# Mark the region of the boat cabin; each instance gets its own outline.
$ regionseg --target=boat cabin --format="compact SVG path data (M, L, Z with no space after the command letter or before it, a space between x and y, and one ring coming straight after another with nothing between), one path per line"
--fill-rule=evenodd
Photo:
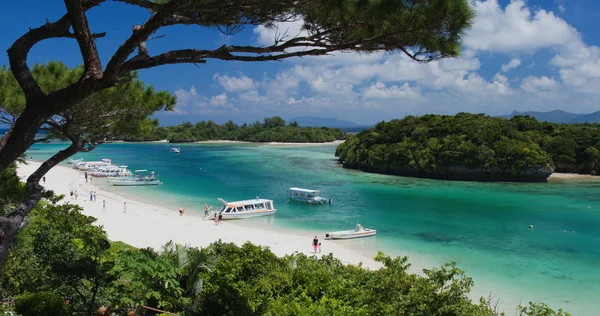
M224 214L232 214L239 213L243 214L249 212L267 211L274 210L273 201L265 199L257 199L240 201L232 202L227 202L221 199L219 199L223 205L219 211L219 213Z
M330 202L330 199L328 199L318 196L319 190L306 189L302 188L293 187L293 188L288 189L287 194L290 199L296 201L318 204L322 204L326 202Z

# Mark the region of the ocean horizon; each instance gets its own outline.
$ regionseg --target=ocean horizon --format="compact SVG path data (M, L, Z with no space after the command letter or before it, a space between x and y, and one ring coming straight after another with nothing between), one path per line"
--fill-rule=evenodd
M600 198L597 194L600 181L564 181L560 183L500 183L454 182L370 174L341 168L334 157L335 145L311 146L270 146L258 144L206 144L114 143L102 145L92 152L79 154L73 157L88 160L111 158L115 164L127 165L132 169L154 170L164 184L157 187L113 187L95 178L95 184L128 198L147 201L176 210L184 206L188 212L202 213L205 204L218 206L217 197L232 201L258 197L272 199L278 211L274 216L239 221L235 223L266 229L306 234L308 246L312 235L322 236L329 231L350 229L359 221L364 227L377 229L377 236L358 240L340 242L373 258L379 249L392 256L407 255L415 270L435 267L454 260L475 282L474 294L486 297L491 294L502 301L500 307L510 315L518 302L543 301L555 309L561 308L576 315L591 315L600 309L600 303L593 297L600 283ZM332 198L332 205L307 205L290 202L285 194L289 187L300 187L321 190L323 196ZM45 159L66 146L62 143L33 145L26 154L35 159ZM181 147L181 155L169 154L169 147Z

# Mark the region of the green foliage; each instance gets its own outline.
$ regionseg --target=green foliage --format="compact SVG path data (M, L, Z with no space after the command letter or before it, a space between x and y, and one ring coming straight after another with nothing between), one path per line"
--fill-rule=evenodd
M32 294L28 293L17 296L15 300L15 311L22 316L49 316L66 315L70 314L69 304L68 306L63 298L54 293L48 292L39 292Z
M73 107L61 113L47 121L44 128L50 131L52 137L62 139L77 140L81 139L94 144L115 139L120 139L126 135L137 134L142 134L151 130L158 125L158 121L147 118L156 111L165 110L172 110L176 101L175 97L166 91L155 91L152 86L145 86L143 82L137 78L137 73L132 73L128 76L124 76L116 86L105 89L95 93ZM81 76L83 72L83 66L70 69L61 62L50 61L45 64L37 64L33 66L32 74L44 92L48 93L56 91L76 82ZM25 107L25 99L22 91L11 72L5 67L0 67L0 104L5 105L0 108L7 118L2 121L7 124L11 124L13 118L18 117Z
M377 124L374 128L361 132L336 148L336 154L346 167L359 169L367 171L402 175L448 179L538 181L544 180L552 171L553 166L557 172L600 173L600 125L588 124L557 124L539 121L527 116L516 116L508 120L476 114L460 113L454 116L438 115L427 115L419 117L409 116L401 120L394 120Z
M555 311L545 304L543 303L539 303L529 302L528 306L519 306L517 310L519 316L570 316L571 314L563 311L562 309Z
M16 165L14 162L10 167L0 172L0 216L3 216L11 212L13 207L18 203L22 201L26 196L26 191L25 184L21 182L17 174L16 169Z
M91 225L96 219L81 214L78 206L67 204L54 204L42 203L30 213L29 224L17 236L17 242L11 249L5 268L5 272L2 276L2 286L9 294L44 291L54 293L62 297L68 298L75 309L83 311L95 308L99 299L104 300L99 294L113 280L113 276L109 273L113 268L114 262L109 251L110 245L103 228Z
M76 206L42 204L32 214L30 223L18 236L18 242L11 250L11 256L1 280L1 287L18 298L19 308L30 308L32 315L44 315L40 311L52 311L51 315L67 315L53 308L65 308L64 300L68 298L74 313L90 314L101 305L107 306L110 311L120 314L146 306L184 315L417 315L475 315L488 316L497 315L482 298L478 304L472 303L468 295L474 281L452 263L423 271L423 275L409 273L408 257L393 258L380 252L374 260L382 263L383 269L367 270L360 266L346 265L330 254L317 257L300 254L278 257L267 248L246 243L240 247L232 243L217 242L202 250L169 242L158 251L149 248L137 249L120 242L110 243L108 250L104 233L100 227L92 226L94 219L80 214ZM517 310L522 315L567 316L563 311L554 312L544 304L533 303Z
M282 117L274 116L275 117L265 118L263 123L257 121L253 124L249 126L245 124L241 126L229 121L222 125L219 125L212 121L202 121L193 125L187 122L177 126L169 127L158 127L158 123L152 126L142 133L127 136L124 140L131 141L142 141L167 139L173 143L177 143L212 140L231 140L255 142L297 142L301 143L312 142L328 142L346 139L347 135L338 129L323 127L319 128L305 127L298 126L297 122L291 122L287 127Z

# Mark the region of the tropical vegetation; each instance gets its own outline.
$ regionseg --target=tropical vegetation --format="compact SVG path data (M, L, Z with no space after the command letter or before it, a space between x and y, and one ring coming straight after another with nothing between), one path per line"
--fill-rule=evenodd
M127 141L146 141L167 140L172 143L178 143L213 140L225 140L255 142L275 142L316 143L329 142L337 140L343 140L347 138L347 134L336 128L332 128L322 127L318 128L310 127L301 127L294 121L290 122L287 126L285 120L278 116L264 118L263 122L257 121L251 124L243 124L240 126L230 121L220 125L212 121L203 121L193 124L187 122L177 126L167 127L160 127L157 120L151 127L134 134L127 135L121 139Z
M374 128L362 131L337 147L336 153L345 168L357 169L369 172L441 179L496 181L500 180L513 181L545 181L553 171L592 174L600 174L600 124L560 124L538 121L530 116L516 116L508 120L498 117L492 117L481 114L460 113L454 116L442 115L408 116L403 119L378 123Z
M101 227L94 225L95 219L80 212L80 207L64 202L61 196L52 196L38 204L30 214L28 225L20 231L0 277L0 295L14 299L14 305L9 308L24 316L41 315L143 315L148 308L181 315L467 315L500 315L491 302L482 299L475 303L470 300L469 293L475 282L453 263L446 264L439 268L427 269L420 275L410 273L408 259L404 257L392 258L380 252L375 259L382 264L382 269L368 270L361 266L345 265L330 254L319 258L298 253L279 258L267 248L246 243L240 246L219 241L203 249L168 242L159 249L146 248L138 249L121 242L110 241ZM531 303L508 314L547 316L569 315L560 310L556 311L541 303ZM1 191L0 196L9 197L15 191Z

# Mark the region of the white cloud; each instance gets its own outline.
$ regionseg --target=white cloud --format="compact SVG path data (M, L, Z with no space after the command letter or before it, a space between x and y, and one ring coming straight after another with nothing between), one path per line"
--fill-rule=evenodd
M379 81L363 90L363 96L366 98L393 99L415 99L420 97L419 89L412 87L407 83L406 83L401 86L394 85L389 87L383 82Z
M503 72L507 72L518 67L521 64L521 60L518 58L513 58L506 64L502 65L501 70Z
M210 105L213 106L223 106L227 105L228 99L228 97L226 93L222 93L222 94L215 96L212 97L210 101Z
M521 88L525 91L530 92L545 91L549 91L554 90L559 86L558 82L552 78L544 76L540 77L528 76L522 80L521 84Z
M220 85L224 88L225 91L232 92L239 92L254 89L259 85L256 81L246 76L235 77L224 75L214 74L213 79L218 81Z
M512 0L503 10L497 0L488 0L486 1L472 1L473 5L477 15L472 28L467 35L463 43L469 48L482 51L507 53L516 52L532 52L540 49L556 47L570 42L574 36L577 36L577 31L562 19L550 12L540 9L533 12L526 4L525 0Z
M306 57L290 59L275 73L265 74L261 79L242 76L215 75L215 79L228 94L203 99L206 104L237 105L266 113L275 109L284 113L319 114L331 113L339 117L362 122L370 122L408 114L472 112L495 114L505 114L515 110L548 110L559 108L576 112L592 112L600 97L600 48L585 44L576 29L552 12L532 7L523 0L512 0L505 6L501 6L498 0L471 0L477 13L472 30L468 32L464 40L464 51L461 57L422 64L417 63L403 55L379 52L372 54L336 53L331 56ZM301 21L280 24L274 30L259 26L253 30L259 45L272 45L283 33L290 37L304 34ZM523 65L524 55L539 51L548 52L554 55L549 64L542 58L527 62L521 70L528 73L525 78L507 77L507 73ZM510 60L504 64L481 65L490 58ZM191 90L181 94L184 100L197 92ZM490 78L489 68L500 70Z

